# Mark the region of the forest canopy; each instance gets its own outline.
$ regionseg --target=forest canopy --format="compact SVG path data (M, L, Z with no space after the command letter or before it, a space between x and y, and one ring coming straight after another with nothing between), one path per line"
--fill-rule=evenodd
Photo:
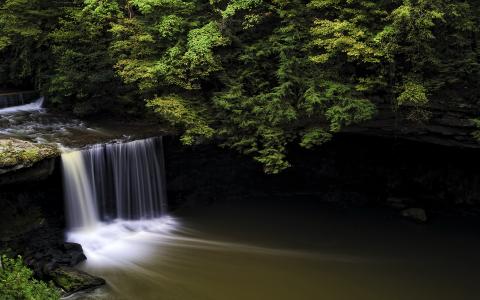
M216 139L226 146L253 157L262 164L268 173L277 173L289 166L286 154L288 145L295 143L307 148L322 144L341 128L373 118L379 104L386 104L412 122L423 122L429 119L429 106L433 103L447 103L452 99L466 103L477 103L479 93L479 42L480 2L473 0L458 1L448 0L304 0L82 0L0 0L0 86L32 86L47 96L52 105L85 116L105 111L134 115L148 110L182 130L182 141L186 144L194 144L206 139Z

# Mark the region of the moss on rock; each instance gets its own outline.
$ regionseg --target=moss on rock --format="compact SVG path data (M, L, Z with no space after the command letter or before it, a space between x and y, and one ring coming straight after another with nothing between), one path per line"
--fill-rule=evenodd
M57 146L50 144L36 144L31 142L14 139L0 139L0 174L2 169L7 169L7 170L32 166L34 164L45 159L55 157L61 154Z
M101 278L92 276L82 271L69 267L63 266L57 268L49 275L53 277L54 283L65 291L67 295L83 290L97 287L105 284L105 280Z

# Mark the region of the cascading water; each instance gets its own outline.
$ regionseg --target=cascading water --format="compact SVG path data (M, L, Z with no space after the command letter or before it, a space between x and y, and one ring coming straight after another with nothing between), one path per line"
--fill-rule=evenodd
M90 149L62 154L62 160L65 196L68 224L70 231L68 237L69 241L81 243L88 257L97 257L101 253L110 260L114 254L110 251L118 251L123 243L137 233L146 232L163 232L173 224L173 219L164 216L167 208L164 175L163 141L160 137L125 143L117 143L95 146Z
M24 96L23 93L10 93L6 94L1 94L0 97L0 108L10 107L14 106L17 106L25 104Z
M99 222L99 217L96 198L93 189L95 182L90 179L86 166L83 153L79 151L62 154L62 164L64 177L65 197L67 201L67 216L68 224L71 229L80 228L94 228Z
M39 111L41 110L43 105L44 99L42 96L41 98L37 99L37 100L27 104L23 104L23 98L21 98L22 100L13 101L7 100L2 101L2 105L0 105L1 109L0 110L0 115L7 114L12 114L22 112L26 112ZM9 106L8 104L13 104L13 106Z
M92 227L98 222L118 219L127 220L142 220L158 218L166 211L166 199L163 173L164 169L162 139L149 139L125 143L118 143L102 145L98 145L86 150L73 152L62 155L65 195L70 229L78 229Z

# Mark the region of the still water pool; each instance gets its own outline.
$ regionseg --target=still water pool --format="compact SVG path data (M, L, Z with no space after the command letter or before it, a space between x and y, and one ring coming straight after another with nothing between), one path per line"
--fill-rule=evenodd
M341 209L316 203L315 199L274 199L250 199L230 199L180 210L174 215L158 220L146 222L120 222L106 226L87 237L76 237L88 241L84 246L89 260L81 266L83 270L106 279L108 285L89 293L74 295L68 299L88 299L243 300L247 299L304 300L318 299L333 300L426 300L470 300L480 299L480 228L476 222L446 218L437 218L427 225L418 225L399 218L390 211L370 208Z

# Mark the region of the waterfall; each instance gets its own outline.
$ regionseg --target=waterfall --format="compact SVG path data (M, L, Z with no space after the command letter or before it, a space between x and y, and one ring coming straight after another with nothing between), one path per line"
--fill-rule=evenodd
M19 92L14 92L0 93L0 109L3 108L17 106L21 106L25 104L27 104L35 100L36 99L38 94L34 91L17 91Z
M73 230L91 228L101 223L116 220L147 220L160 217L166 210L166 199L164 175L163 144L161 138L148 139L125 143L117 143L95 146L90 149L63 154L62 157L65 197L67 210L68 225Z
M7 94L1 94L0 97L0 108L12 107L13 106L19 106L25 104L24 96L23 93L11 93Z
M23 104L23 97L19 97L15 102L11 102L8 97L5 98L0 98L2 102L0 102L0 107L4 107L0 109L0 115L5 114L10 114L20 112L25 112L40 111L42 108L44 100L43 96L37 100L27 104ZM6 105L11 104L16 104L13 106L2 106L2 104Z
M62 155L62 164L64 179L64 183L65 197L67 201L67 217L69 228L92 228L96 226L99 220L98 210L96 206L96 199L93 192L94 182L89 177L86 169L84 157L82 152L78 151L65 154Z

